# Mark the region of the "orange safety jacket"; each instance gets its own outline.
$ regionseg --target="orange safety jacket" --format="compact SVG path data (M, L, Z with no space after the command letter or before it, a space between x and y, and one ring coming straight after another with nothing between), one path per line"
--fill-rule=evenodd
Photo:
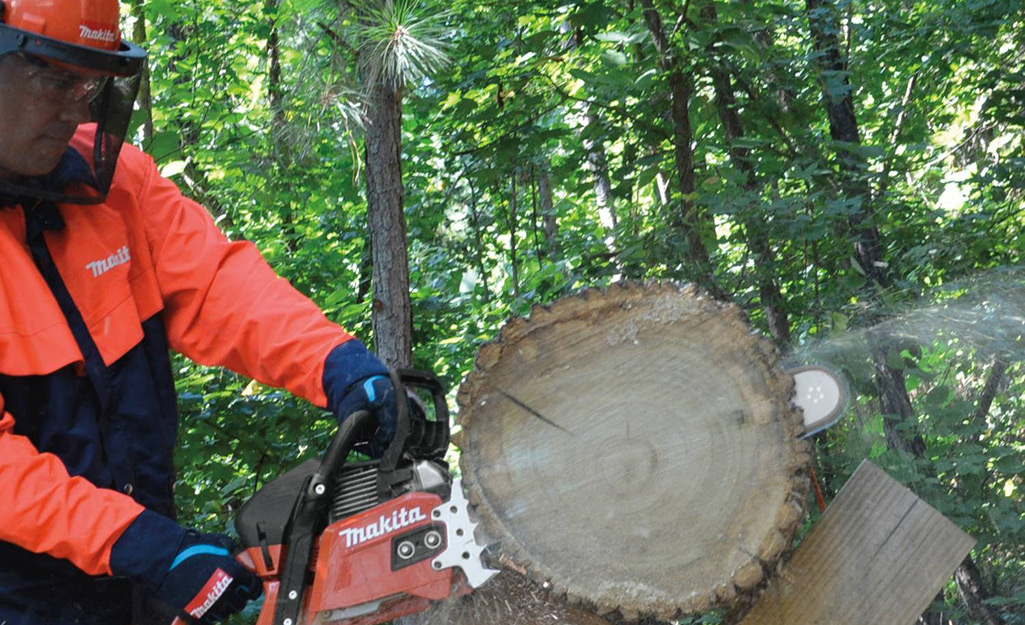
M153 160L137 149L126 144L106 202L98 205L79 205L23 200L0 205L0 597L8 584L29 584L37 577L110 574L111 546L146 507L173 518L171 457L177 432L177 413L168 347L206 365L222 365L271 386L283 387L321 407L328 405L323 382L325 360L332 349L353 338L272 270L252 243L228 241L203 207L183 196L175 184L160 176ZM72 142L74 156L89 154L93 128L83 127Z

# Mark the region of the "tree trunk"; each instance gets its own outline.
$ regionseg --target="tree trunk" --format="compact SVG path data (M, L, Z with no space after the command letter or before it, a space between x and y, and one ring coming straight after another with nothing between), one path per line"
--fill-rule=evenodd
M806 0L810 31L822 75L843 76L841 91L835 93L827 80L822 80L831 136L837 144L841 187L848 196L860 200L860 209L849 218L849 224L855 237L855 253L857 261L869 279L867 288L872 299L876 299L880 291L890 285L888 266L883 257L880 233L874 222L867 163L857 150L860 145L860 137L853 100L853 91L845 74L846 63L841 54L837 34L839 30L838 10L834 0ZM893 342L885 332L872 332L869 337L884 418L884 430L888 447L924 457L926 450L924 440L915 428L913 411L906 387L903 371L890 365L887 356ZM984 601L990 595L983 585L973 560L970 555L955 575L967 605L983 613L987 624L999 625L1001 620Z
M787 345L790 340L790 322L781 291L775 276L776 256L762 225L755 214L759 204L753 199L740 213L739 218L744 227L747 243L754 256L762 308L766 317L770 333L778 345ZM744 189L754 196L760 187L749 150L737 144L745 136L743 124L738 111L732 82L727 71L713 59L710 68L715 96L716 106L722 122L731 162L744 175ZM702 11L702 16L714 25L719 21L714 0L709 0Z
M517 235L518 227L518 188L515 173L512 178L511 187L511 192L507 209L507 224L509 232L510 242L510 253L511 275L513 286L513 298L520 299L520 293L518 255L518 239Z
M813 43L817 56L831 136L836 145L841 186L846 196L860 200L860 208L851 215L849 222L855 241L856 260L871 282L870 288L887 288L890 283L874 213L868 176L868 165L858 150L861 145L859 129L854 107L853 92L847 76L846 62L841 55L836 35L839 30L839 20L834 0L805 0ZM825 76L843 76L840 90L834 91Z
M366 160L366 181L369 229L372 240L374 297L372 311L375 350L388 365L394 367L412 367L412 329L407 231L404 209L404 194L401 163L401 138L402 92L390 85L380 83L364 87L368 97L365 146Z
M277 18L281 0L266 0L264 10L268 17L269 29L267 43L268 65L268 93L272 116L270 143L274 168L271 173L272 185L276 196L284 199L277 203L282 222L282 234L289 252L295 254L300 247L299 238L295 224L295 210L282 183L286 184L292 164L291 149L285 137L288 123L285 112L284 91L280 58L280 39Z
M152 140L154 133L152 106L151 78L148 64L144 64L139 87L137 102L145 114L145 120L142 127L142 145L146 145ZM132 38L137 45L144 45L148 38L147 33L145 10L143 0L133 0L130 4L130 12L134 20Z
M615 252L616 248L615 232L618 225L618 220L615 210L608 164L604 145L599 139L585 138L583 142L587 156L588 167L594 177L594 186L596 205L600 222L605 231L606 236L605 241L610 250ZM602 127L602 121L592 106L588 105L586 114L587 124L584 131L585 136L592 129L596 129Z
M969 613L973 619L985 625L1005 625L1005 621L984 601L992 595L984 585L981 572L973 560L969 555L955 572L955 577L959 591L968 609Z
M469 209L475 240L475 251L474 256L477 264L477 268L483 289L483 302L487 304L490 300L490 289L488 283L487 270L485 262L485 246L483 234L483 226L481 222L478 206L476 189L473 187L472 183L468 183L470 187Z
M672 225L682 233L686 243L686 257L689 273L695 281L711 291L718 297L725 299L725 294L715 281L709 253L703 241L703 234L714 240L714 226L708 217L693 200L696 184L692 146L693 136L689 115L690 98L693 92L693 79L680 68L679 58L665 32L661 16L651 0L642 0L643 14L659 56L658 63L661 70L667 77L671 95L671 115L673 127L673 148L675 168L681 195L679 205L672 219Z
M980 569L969 555L954 574L958 589L973 619L985 625L1005 625L1005 621L985 602L993 595L985 586ZM976 406L971 418L975 421L984 421L987 417L993 402L1004 383L1010 363L1007 354L998 353L994 357L983 388L976 401Z
M537 182L544 235L549 253L558 256L559 250L557 238L558 232L558 225L557 214L555 209L550 175L547 169L542 169L538 174Z

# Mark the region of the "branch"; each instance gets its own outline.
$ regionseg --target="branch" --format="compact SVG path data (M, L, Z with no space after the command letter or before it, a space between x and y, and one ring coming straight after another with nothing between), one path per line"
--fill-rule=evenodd
M686 0L681 10L680 15L670 35L674 35L680 31L685 24L692 27L695 25L692 20L688 19L687 15L689 11L691 0Z
M630 111L618 106L572 95L567 92L549 76L542 74L542 77L549 81L553 88L565 99L581 102L598 108L610 111L615 113L625 120L632 122L645 129L655 133L662 138L666 140L672 140L672 134L661 128L633 115Z
M893 132L892 132L889 143L893 148L887 158L882 171L878 189L875 195L875 199L884 197L888 189L889 181L889 177L896 154L897 150L897 143L903 130L903 127L908 115L908 108L920 74L920 70L914 73L909 81L904 95L901 102L900 108Z
M318 21L317 24L338 46L344 49L354 56L358 58L359 54L357 50L350 45L345 39L326 24Z
M760 102L760 97L750 84L746 81L737 69L723 59L719 62L727 69L737 85L741 87L753 103ZM791 158L796 158L802 156L801 151L797 149L792 141L780 123L770 114L766 111L765 117L771 126L779 135L786 146Z

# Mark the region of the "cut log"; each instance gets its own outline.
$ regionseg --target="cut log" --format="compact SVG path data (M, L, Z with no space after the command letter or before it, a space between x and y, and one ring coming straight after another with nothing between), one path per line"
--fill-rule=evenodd
M802 416L790 403L794 380L782 370L777 351L769 340L753 332L739 308L715 301L697 289L664 283L590 290L509 322L495 342L483 346L458 395L462 475L486 532L501 542L502 552L523 567L534 581L549 584L554 592L599 613L631 620L644 616L665 620L731 603L758 586L790 544L803 516L809 457L807 445L799 440Z

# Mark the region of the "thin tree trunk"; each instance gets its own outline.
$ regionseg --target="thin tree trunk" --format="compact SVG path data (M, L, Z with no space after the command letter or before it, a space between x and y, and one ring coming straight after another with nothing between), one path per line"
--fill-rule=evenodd
M985 602L992 595L985 586L980 571L971 556L968 556L955 572L955 579L960 593L973 620L977 621L986 625L1005 625L1005 621Z
M981 572L973 559L969 555L955 572L955 579L960 593L972 618L985 625L1005 625L1005 621L986 602L992 595L986 587ZM988 415L994 401L1004 384L1010 363L1006 354L997 353L994 357L983 388L976 401L976 406L971 417L973 421L984 422Z
M410 367L412 363L412 329L407 230L404 208L404 192L401 163L401 136L402 92L389 84L366 85L368 95L366 140L366 181L369 228L373 243L373 295L372 318L375 350L387 364L393 367Z
M748 246L754 255L761 302L770 332L777 344L786 345L790 340L790 323L781 291L774 274L774 267L777 260L768 238L754 214L759 204L753 199L742 211L739 217L744 227ZM713 59L709 70L712 77L716 106L722 122L731 162L744 175L744 189L753 196L759 191L760 185L749 150L737 144L745 137L743 122L739 116L733 85L728 72ZM719 22L714 0L710 0L702 9L702 17L714 24Z
M532 213L531 222L531 231L533 240L535 256L540 264L543 262L546 254L540 243L540 214L538 202L537 175L533 163L530 168L529 176L526 180L530 188Z
M674 160L681 197L678 208L672 219L672 225L682 233L687 244L686 259L695 281L723 299L725 295L716 283L708 250L702 239L703 233L714 239L714 226L693 199L696 188L696 182L692 148L693 136L689 115L690 98L693 92L693 79L680 68L680 61L665 32L661 16L651 0L641 0L645 21L652 36L659 56L658 63L661 70L667 77L671 95L671 115L673 126L673 144Z
M594 190L599 219L606 233L606 243L610 245L610 249L615 250L615 230L618 225L618 219L614 209L614 203L608 163L603 143L599 140L585 137L583 142L587 157L588 167L594 177ZM588 105L586 115L587 123L585 128L600 128L603 122L592 106Z
M836 144L841 186L848 197L859 201L858 209L848 219L854 238L856 260L871 282L870 288L887 288L890 283L871 200L871 192L868 179L868 164L858 150L861 144L859 129L854 107L853 94L846 72L846 60L841 56L838 38L839 20L834 0L805 0L814 47L816 51L832 138ZM839 90L834 91L825 76L844 76Z
M557 237L559 227L554 202L550 175L547 169L542 169L538 174L537 182L542 220L542 226L548 250L550 254L557 256L559 252L559 247Z
M518 188L515 175L512 176L511 192L507 210L507 218L510 240L510 252L511 274L513 285L513 295L516 299L520 298L519 270L518 263L518 240L517 236L518 224L518 209L517 202Z
M475 238L475 257L477 264L477 268L483 289L483 299L485 304L490 301L490 291L487 276L487 270L484 257L485 250L484 245L483 233L477 200L477 193L471 182L470 184L470 194L469 207Z
M268 17L269 32L267 42L268 66L268 93L272 116L271 135L270 139L275 167L272 171L272 188L283 190L282 185L287 179L292 163L291 149L285 136L288 122L285 112L284 93L280 55L280 39L277 16L281 0L266 0L264 10ZM279 211L282 221L282 232L288 250L293 254L299 250L299 238L295 224L295 213L293 205L287 200L279 203ZM289 198L288 193L275 193L280 197Z
M855 237L855 256L869 280L868 288L870 297L876 298L880 290L890 285L888 266L883 257L881 240L872 209L867 164L856 148L860 147L860 137L849 80L844 76L840 92L832 92L828 81L822 80L831 136L837 144L842 187L847 197L860 199L860 209L849 218L849 224ZM922 459L926 450L924 440L916 430L903 371L890 366L887 357L892 341L883 332L874 332L869 337L884 416L884 429L888 448L909 452ZM809 24L820 70L826 75L839 76L846 72L846 63L840 52L839 39L839 15L835 0L806 0ZM970 555L958 570L959 587L969 608L979 609L988 625L1001 625L1003 620L984 602L989 595Z
M151 83L151 79L149 65L145 64L142 72L137 100L140 107L145 112L145 120L142 127L142 145L148 145L154 135ZM133 0L130 5L130 12L134 20L132 39L139 45L144 45L148 38L147 33L145 10L143 0Z

